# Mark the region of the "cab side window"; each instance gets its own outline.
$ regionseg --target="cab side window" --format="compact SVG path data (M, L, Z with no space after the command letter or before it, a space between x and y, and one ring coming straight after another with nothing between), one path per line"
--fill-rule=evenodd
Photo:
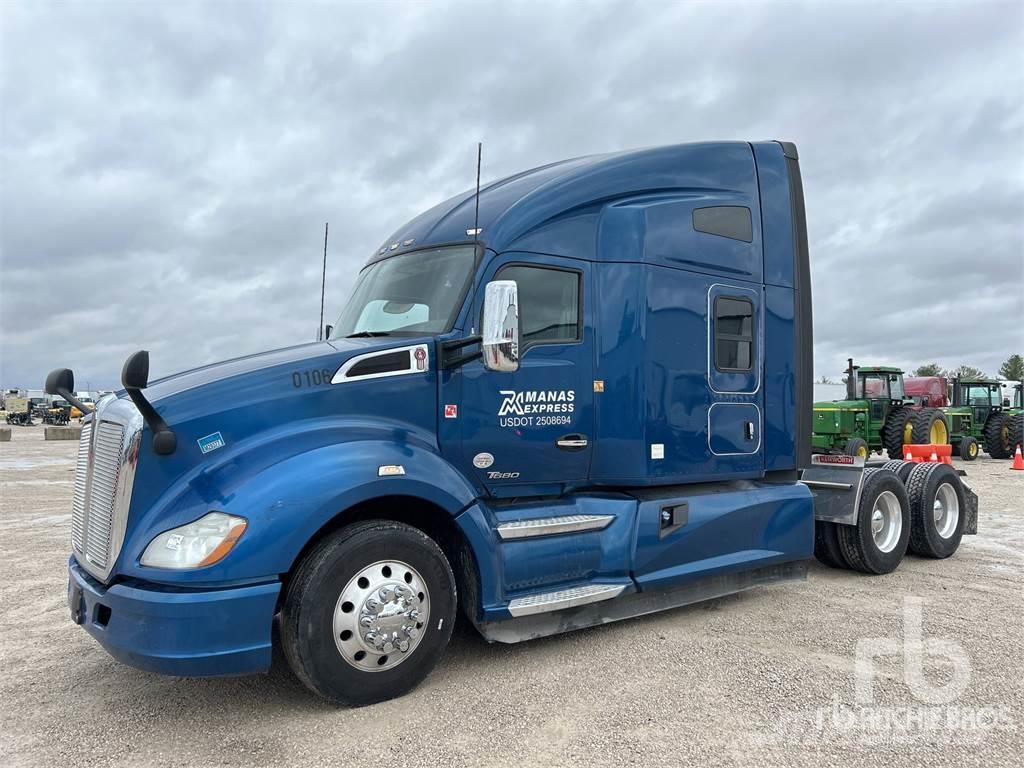
M720 296L715 299L714 309L715 313L715 366L719 371L740 372L752 370L754 358L754 332L753 305L750 300L738 297Z
M569 343L581 340L581 316L580 311L581 275L576 271L520 265L510 265L499 270L494 278L502 280L514 280L518 286L519 309L521 336L524 350L533 345L547 343Z

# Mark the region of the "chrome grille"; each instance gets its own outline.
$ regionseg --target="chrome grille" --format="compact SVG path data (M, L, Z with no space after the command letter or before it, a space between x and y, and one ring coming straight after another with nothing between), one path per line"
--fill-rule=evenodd
M86 492L89 454L93 425L90 420L83 426L81 434L76 467L72 519L72 544L74 549L79 552L83 551L84 543L86 504Z
M113 398L99 404L93 416L82 428L76 472L72 520L72 546L78 562L95 576L104 580L108 577L123 542L142 426L141 415L130 401Z
M98 425L93 448L93 457L89 498L89 522L85 545L85 553L88 560L98 568L106 568L108 564L117 483L120 472L124 429L123 425L102 421Z

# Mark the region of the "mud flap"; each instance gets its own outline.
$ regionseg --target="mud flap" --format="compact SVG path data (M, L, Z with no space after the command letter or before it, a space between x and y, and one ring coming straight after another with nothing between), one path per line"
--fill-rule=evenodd
M961 479L961 483L963 488L967 504L963 533L966 535L976 535L978 532L978 519L979 503L977 494L972 490L968 484Z

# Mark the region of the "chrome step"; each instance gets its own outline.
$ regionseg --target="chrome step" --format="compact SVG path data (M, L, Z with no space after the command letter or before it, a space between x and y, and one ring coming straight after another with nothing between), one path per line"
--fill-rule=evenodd
M500 539L506 540L603 529L609 525L614 519L614 515L599 515L580 514L564 516L521 520L503 523L497 526L497 532Z
M507 608L513 617L556 611L591 603L611 599L621 594L627 586L623 584L591 584L553 592L526 596L512 600Z

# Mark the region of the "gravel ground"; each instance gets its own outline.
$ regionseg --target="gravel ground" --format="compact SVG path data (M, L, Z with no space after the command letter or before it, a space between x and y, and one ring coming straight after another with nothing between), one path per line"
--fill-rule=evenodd
M980 535L966 538L957 556L941 562L909 557L892 576L869 577L812 566L808 581L764 588L719 601L515 646L489 645L466 628L457 631L445 660L420 688L402 699L358 710L335 709L306 693L279 659L267 676L223 679L180 679L155 676L117 664L68 617L65 596L74 456L74 442L43 442L40 428L15 428L12 442L0 444L0 596L5 614L0 645L0 765L331 765L442 766L481 765L747 765L763 761L791 765L877 765L881 759L904 765L1020 765L1024 749L1024 474L1009 471L1009 462L981 459L965 466L981 500ZM877 658L870 702L855 696L856 643L886 637L898 653ZM913 598L921 598L925 680L914 677Z

